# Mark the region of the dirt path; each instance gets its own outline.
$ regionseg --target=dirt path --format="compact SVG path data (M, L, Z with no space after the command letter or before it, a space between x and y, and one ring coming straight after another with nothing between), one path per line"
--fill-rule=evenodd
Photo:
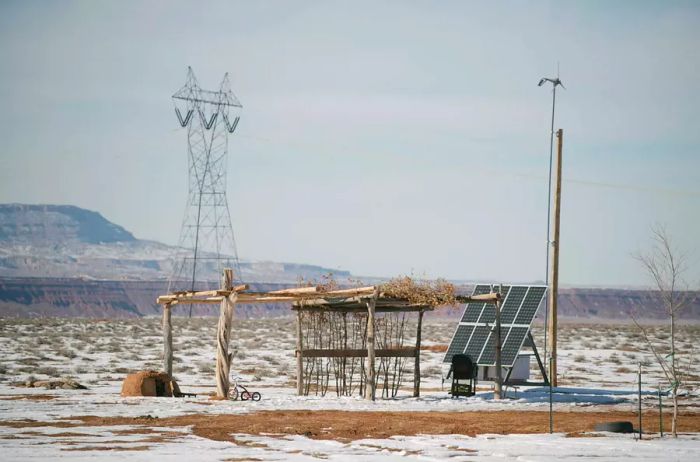
M65 422L42 424L49 426L83 426L140 425L151 427L177 427L192 426L193 433L204 438L220 441L233 441L230 433L259 434L297 434L319 439L353 440L365 438L384 438L396 435L437 434L458 434L473 435L480 434L541 433L548 432L548 413L539 411L450 412L356 412L334 411L268 411L239 415L209 415L195 414L166 418L149 418L97 417L93 416L71 417L71 420L81 420L82 424ZM638 422L634 412L603 412L559 412L555 414L555 432L564 432L574 436L582 432L593 431L596 423L623 420ZM681 415L679 429L683 432L700 432L700 414ZM658 414L651 412L645 414L643 424L647 432L658 432ZM0 421L1 426L24 427L37 426L38 422L22 421ZM670 430L670 418L666 418L664 424L666 430Z

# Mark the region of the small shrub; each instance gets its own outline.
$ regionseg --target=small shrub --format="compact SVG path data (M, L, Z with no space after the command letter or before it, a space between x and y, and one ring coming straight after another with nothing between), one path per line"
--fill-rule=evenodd
M57 351L56 355L62 356L69 359L73 359L77 357L77 354L72 350L64 349Z
M46 375L50 377L55 377L59 375L58 371L56 368L48 366L42 366L36 369L36 373L39 374Z
M623 366L615 369L615 372L618 373L630 373L634 372L633 370L627 367Z
M88 369L86 367L79 365L73 368L74 373L79 374L84 374L88 373Z

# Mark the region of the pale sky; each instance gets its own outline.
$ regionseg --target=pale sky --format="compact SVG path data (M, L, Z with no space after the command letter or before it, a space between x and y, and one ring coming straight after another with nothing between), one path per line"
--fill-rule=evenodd
M97 211L142 238L177 243L186 197L186 133L177 123L170 96L183 85L188 64L193 67L202 87L215 89L226 71L244 108L238 130L230 140L228 197L241 258L310 263L349 270L358 275L392 276L398 274L510 282L544 279L547 183L551 90L536 84L542 76L555 76L558 62L566 89L557 93L557 128L565 129L560 279L567 285L646 285L649 281L630 254L648 247L651 224L665 224L679 247L691 253L690 283L700 281L700 2L461 2L325 1L270 2L2 1L0 10L0 202L72 204Z

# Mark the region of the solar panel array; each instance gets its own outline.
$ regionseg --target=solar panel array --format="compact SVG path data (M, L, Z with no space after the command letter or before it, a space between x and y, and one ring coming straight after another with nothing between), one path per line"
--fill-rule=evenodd
M546 292L546 286L502 286L501 319L501 341L502 351L501 358L503 367L512 367L529 331L534 318ZM496 316L495 305L490 303L468 303L466 307L444 358L444 363L450 363L455 354L468 354L479 366L490 366L495 365L495 320ZM474 290L473 295L491 293L491 285L477 285Z

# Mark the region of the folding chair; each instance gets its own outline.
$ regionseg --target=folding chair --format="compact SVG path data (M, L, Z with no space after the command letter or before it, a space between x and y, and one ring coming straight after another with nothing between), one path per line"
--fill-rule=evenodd
M475 396L476 380L478 368L473 362L470 356L463 354L457 354L452 357L452 363L450 371L447 378L452 377L452 382L450 394L454 397L465 396Z

